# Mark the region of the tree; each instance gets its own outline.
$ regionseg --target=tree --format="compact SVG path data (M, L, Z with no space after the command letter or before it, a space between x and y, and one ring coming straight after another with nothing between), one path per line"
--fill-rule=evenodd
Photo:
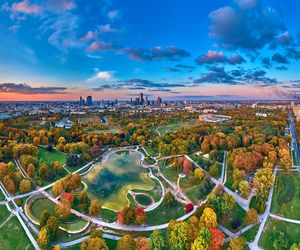
M31 162L27 167L27 173L30 178L32 178L34 176L35 172L35 168L33 164Z
M136 250L150 250L149 242L147 238L145 237L138 237L136 240Z
M58 203L55 207L55 212L59 219L63 220L68 218L70 216L71 212L71 207L69 203L68 202L64 202L62 203Z
M129 224L133 224L135 221L135 209L131 207L126 207L124 208L118 212L118 217L117 215L118 221L119 223L129 225Z
M52 165L54 170L56 174L61 174L63 169L60 162L59 161L55 161Z
M145 223L146 221L146 214L143 208L139 207L137 207L135 211L135 223L139 225L141 225Z
M54 250L61 250L61 247L59 245L55 245L53 249Z
M250 208L247 212L245 219L245 223L249 225L250 224L257 224L259 220L257 211L253 208Z
M39 177L45 180L49 178L49 168L47 164L46 163L42 163L39 168L38 173L39 173Z
M239 190L241 194L241 195L243 198L247 198L249 196L250 192L250 186L248 182L249 181L244 180L242 181L240 181L239 184Z
M53 191L54 196L58 196L64 192L64 188L63 181L61 180L57 180L59 181L56 181L52 188L52 193Z
M45 249L49 246L50 242L49 234L47 229L48 228L44 226L40 231L38 235L38 237L37 242L41 249Z
M300 250L300 243L296 244L298 243L294 243L291 247L290 250Z
M69 202L70 206L73 206L74 200L74 195L71 193L64 192L61 196L60 198L62 201L66 201Z
M172 250L184 250L189 248L190 247L190 243L188 233L188 225L187 223L182 221L177 221L179 222L174 222L169 224L168 233L168 239L169 249Z
M209 230L211 235L210 248L212 250L220 250L222 247L224 243L224 234L221 230L214 228L210 228Z
M200 168L196 168L194 171L194 176L196 180L201 181L204 179L205 175L201 169Z
M219 169L217 164L216 164L212 166L211 166L209 170L209 174L216 178L218 177L219 173Z
M277 250L288 249L290 245L290 243L287 237L287 234L283 231L279 231L275 228L273 229L272 238L272 246L274 250Z
M92 199L91 202L89 209L89 213L91 216L95 216L99 215L101 206L100 207L100 203L99 200L95 198L96 199Z
M136 250L136 243L134 239L133 239L131 235L125 235L121 238L120 238L117 244L117 250Z
M107 250L109 249L104 239L97 237L93 238L89 238L85 240L81 243L81 250Z
M49 235L51 239L55 236L57 232L59 227L58 222L56 218L57 217L51 216L50 216L47 221L46 225Z
M6 177L5 175L3 182L8 192L14 194L16 191L15 185L12 179L7 175Z
M153 250L163 250L165 245L165 241L163 236L159 230L154 230L151 235L149 241L150 245L150 249Z
M205 208L202 215L200 219L200 225L203 226L210 228L216 228L217 226L217 216L213 209L212 209L208 207L206 208Z
M211 238L210 231L205 227L204 227L199 230L199 235L192 244L191 247L192 250L209 250L210 248L210 244Z
M183 166L182 164L183 169L183 173L187 175L193 170L193 165L191 161L185 158L183 162Z
M33 140L34 145L36 146L40 144L40 138L38 137L34 137Z
M164 199L164 203L166 207L170 207L174 206L175 202L175 201L174 197L171 191L168 191L165 195Z
M194 215L192 216L188 219L188 224L189 232L190 242L194 242L194 241L198 236L199 226L199 222L198 218Z
M27 193L31 191L31 182L27 179L23 179L20 184L20 187L19 188L21 193L23 194Z
M274 180L274 176L272 170L273 169L267 168L261 168L263 169L259 169L255 174L255 176L253 182L255 189L256 187L257 195L262 197L265 198L268 196L269 190L273 184Z
M246 246L247 243L245 238L241 236L234 238L230 240L229 246L229 250L244 250Z
M40 215L39 221L40 225L39 223L39 229L43 228L46 224L48 219L49 219L50 215L48 211L49 210L44 210Z
M192 203L190 203L186 205L186 208L185 213L187 214L193 211L194 207Z

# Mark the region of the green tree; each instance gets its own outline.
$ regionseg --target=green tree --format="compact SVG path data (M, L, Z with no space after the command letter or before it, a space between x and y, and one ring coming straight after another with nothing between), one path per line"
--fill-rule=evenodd
M160 250L164 249L165 245L165 241L163 236L159 230L154 230L150 237L149 244L150 242L150 249L153 250Z

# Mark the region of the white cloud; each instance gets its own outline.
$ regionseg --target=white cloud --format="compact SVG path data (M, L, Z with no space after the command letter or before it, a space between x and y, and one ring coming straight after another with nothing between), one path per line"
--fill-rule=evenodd
M94 82L98 80L106 81L111 80L115 79L114 78L113 73L114 75L114 71L98 71L100 72L96 72L96 74L92 77L87 79L86 81L89 82Z

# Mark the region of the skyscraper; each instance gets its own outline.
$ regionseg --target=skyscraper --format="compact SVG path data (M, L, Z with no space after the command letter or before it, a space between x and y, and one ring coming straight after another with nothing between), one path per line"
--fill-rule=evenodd
M81 95L80 97L79 104L80 106L84 106L85 102L85 101L82 97Z
M157 106L161 106L162 102L162 101L161 97L158 97L157 100Z
M87 99L87 104L88 106L92 106L93 105L92 96L88 96Z
M143 93L140 93L139 98L139 105L144 105L144 100Z

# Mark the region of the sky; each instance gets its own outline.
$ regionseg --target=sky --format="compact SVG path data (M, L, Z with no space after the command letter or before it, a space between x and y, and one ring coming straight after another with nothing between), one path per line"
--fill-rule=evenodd
M242 100L297 99L300 92L300 25L299 12L300 2L293 0L125 0L34 0L12 1L0 0L0 101L23 101L43 100L50 101L78 100L80 96L92 95L94 100L111 99L130 99L142 92L154 101L158 96L171 100Z

